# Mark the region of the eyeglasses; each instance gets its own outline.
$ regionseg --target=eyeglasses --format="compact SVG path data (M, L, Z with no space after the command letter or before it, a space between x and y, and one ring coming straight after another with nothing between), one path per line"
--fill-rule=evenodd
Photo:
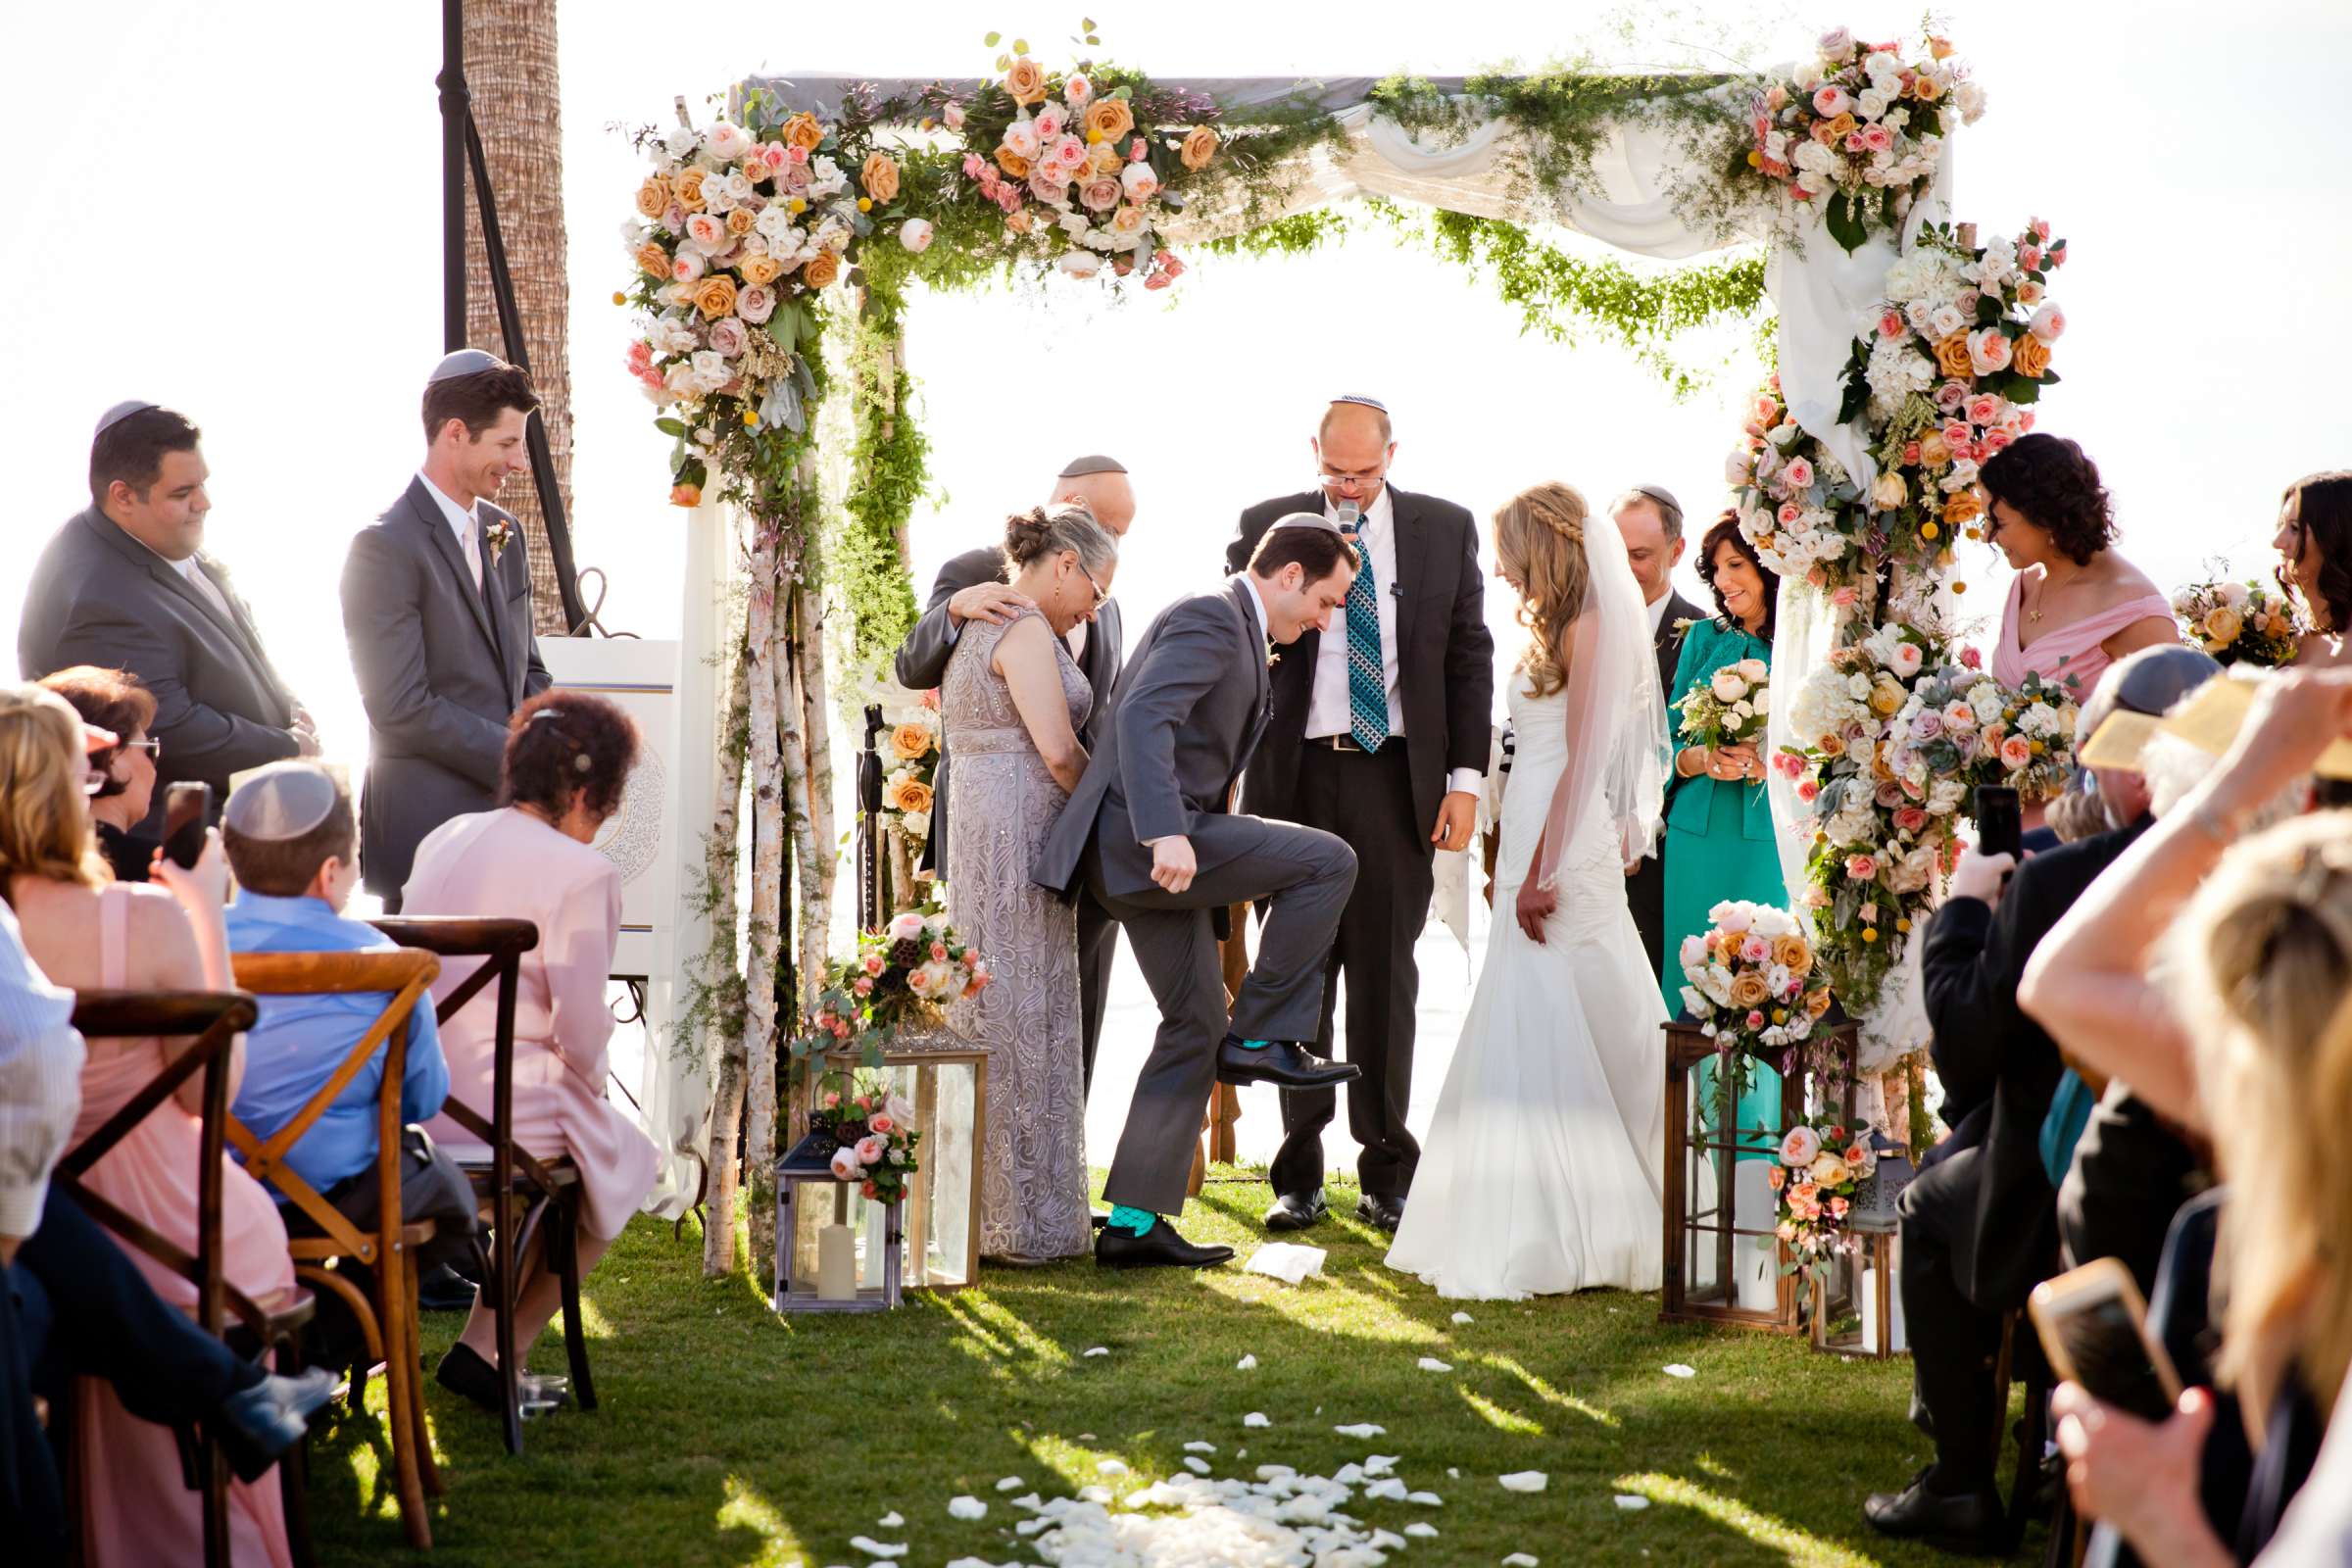
M1382 468L1366 474L1335 472L1327 468L1319 469L1317 479L1318 487L1369 489L1381 483L1385 475L1385 464Z
M1093 609L1099 611L1109 599L1109 590L1081 565L1082 574L1086 576L1094 591Z
M159 738L150 737L122 743L119 749L124 751L142 751L148 754L151 761L159 761L162 755L162 744Z

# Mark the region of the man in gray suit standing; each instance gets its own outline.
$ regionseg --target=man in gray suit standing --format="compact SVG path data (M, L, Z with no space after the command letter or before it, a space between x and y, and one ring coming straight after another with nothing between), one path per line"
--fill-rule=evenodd
M1354 577L1356 555L1334 524L1304 513L1267 528L1245 570L1217 591L1178 600L1152 624L1112 697L1110 716L1078 788L1057 818L1043 851L1036 880L1069 898L1088 891L1126 930L1162 1012L1104 1188L1113 1209L1096 1244L1098 1264L1201 1266L1230 1258L1231 1249L1188 1244L1165 1218L1181 1211L1201 1114L1214 1082L1269 1081L1289 1087L1326 1087L1355 1076L1356 1068L1320 1062L1298 1043L1316 1038L1330 944L1355 876L1355 856L1340 838L1320 830L1228 813L1230 794L1266 728L1274 649L1327 624ZM1227 1016L1217 931L1230 905L1265 902L1258 955Z
M899 684L915 692L939 687L963 625L973 620L1000 624L1029 603L1006 583L1002 544L991 544L955 556L940 568L925 612L897 653L894 669ZM1116 949L1116 921L1082 888L1078 900L1078 937L1081 986L1083 1082L1090 1088L1104 1013L1107 982ZM1067 637L1073 657L1095 692L1095 703L1079 736L1090 754L1099 749L1122 664L1124 631L1116 599L1099 606L1093 624L1081 621ZM1126 469L1113 458L1094 454L1071 461L1055 478L1046 503L1083 505L1114 539L1124 539L1135 515L1136 500ZM924 847L922 866L946 878L953 873L944 863L952 763L944 743L936 775L932 829Z
M443 822L495 805L510 716L522 701L551 685L533 636L529 573L520 524L490 501L508 476L528 470L523 431L540 400L524 372L483 351L467 349L444 357L428 379L422 402L428 447L423 465L394 507L352 539L341 581L341 601L347 643L369 722L370 756L362 801L362 861L368 886L396 913L417 845Z
M1610 513L1626 543L1629 563L1642 590L1650 618L1662 701L1669 701L1686 625L1707 614L1674 589L1670 573L1685 552L1684 514L1672 493L1657 485L1639 485L1617 498ZM1653 853L1628 867L1628 902L1654 970L1664 968L1663 834ZM1669 711L1670 732L1680 716Z

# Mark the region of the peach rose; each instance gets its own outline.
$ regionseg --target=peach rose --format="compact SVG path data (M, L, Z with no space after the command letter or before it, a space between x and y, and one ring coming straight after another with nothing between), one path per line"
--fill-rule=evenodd
M1025 56L1014 60L1005 74L1004 87L1016 104L1025 106L1041 102L1046 97L1046 74L1042 66L1035 60Z
M1087 139L1091 142L1112 141L1134 128L1134 117L1126 101L1118 98L1104 98L1093 102L1085 111L1083 122Z
M1809 973L1813 963L1813 956L1808 943L1800 935L1789 935L1776 939L1773 945L1773 957L1775 962L1788 969L1791 974L1801 977Z
M821 289L832 283L840 273L839 258L829 250L823 250L806 264L802 275L808 289Z
M1847 111L1838 114L1827 122L1827 130L1831 140L1841 141L1857 129L1860 122L1851 112Z
M1818 1019L1828 1011L1833 1000L1831 990L1825 986L1805 994L1804 1001L1805 1010L1810 1017Z
M1965 332L1956 332L1935 344L1934 352L1938 368L1944 374L1961 379L1972 379L1976 373Z
M1107 226L1113 234L1130 239L1144 230L1147 222L1146 215L1141 208L1131 205L1121 205L1111 216Z
M1982 506L1973 491L1963 490L1947 496L1943 505L1942 514L1945 523L1956 526L1963 525L1975 519L1982 514Z
M1124 162L1115 144L1108 141L1094 144L1088 155L1087 170L1093 177L1102 177L1119 174Z
M933 787L919 780L909 777L897 781L885 801L892 808L904 811L929 811L933 806Z
M804 112L791 117L782 128L781 138L788 148L797 148L805 152L813 152L825 137L821 124L813 114Z
M747 208L737 207L728 213L724 221L724 226L727 234L737 238L747 236L754 231L757 215Z
M1752 969L1741 972L1734 978L1729 988L1733 1006L1753 1009L1769 1000L1769 989L1763 976Z
M670 263L667 254L659 243L648 242L637 251L635 260L640 270L650 275L666 278L670 270Z
M648 177L637 194L636 203L639 214L649 220L659 220L667 209L671 196L670 183L666 177L658 173Z
M1950 446L1939 431L1932 430L1922 436L1919 442L1920 462L1931 467L1943 466L1952 457Z
M1033 219L1029 209L1021 208L1006 214L1005 224L1008 230L1018 234L1026 234L1031 230Z
M700 505L701 498L701 488L695 484L682 482L674 485L669 497L670 505L690 509Z
M860 171L859 182L866 195L878 204L887 204L896 199L900 189L900 171L898 165L885 153L875 152L868 155Z
M995 149L994 156L998 164L1007 175L1016 180L1025 179L1030 175L1033 167L1031 161L1003 144Z
M892 732L892 746L898 756L905 760L918 760L930 752L933 744L930 729L919 721L897 725Z
M2012 368L2026 377L2037 379L2045 373L2050 363L2051 353L2048 345L2038 337L2029 333L2017 340L2012 351Z
M689 168L679 172L671 180L671 196L674 203L688 213L702 210L705 204L703 187L709 172L699 168Z
M738 269L746 283L756 286L764 286L772 283L782 274L783 267L771 254L752 254L744 258Z
M1214 156L1220 144L1217 133L1208 125L1197 125L1187 134L1180 148L1180 160L1186 169L1196 172L1205 168Z
M714 274L704 278L693 288L693 302L707 320L731 315L735 305L736 285L732 278L723 274Z

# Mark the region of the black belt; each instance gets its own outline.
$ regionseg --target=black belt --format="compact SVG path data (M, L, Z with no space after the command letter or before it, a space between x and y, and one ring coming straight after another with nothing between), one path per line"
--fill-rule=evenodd
M1339 753L1371 756L1377 756L1392 741L1400 738L1393 736L1384 739L1381 747L1366 749L1349 732L1338 735L1307 737L1305 744Z

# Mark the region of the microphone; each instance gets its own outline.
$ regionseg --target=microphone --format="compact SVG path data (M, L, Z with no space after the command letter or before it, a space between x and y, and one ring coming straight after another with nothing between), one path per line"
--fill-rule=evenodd
M1353 531L1359 527L1361 514L1356 504L1349 501L1342 501L1337 508L1337 524L1344 530Z

